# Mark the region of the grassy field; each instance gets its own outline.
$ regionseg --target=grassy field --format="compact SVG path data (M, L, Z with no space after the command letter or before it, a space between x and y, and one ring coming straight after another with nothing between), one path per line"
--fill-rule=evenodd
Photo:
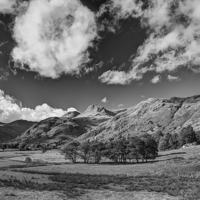
M115 164L111 163L93 164L69 164L57 150L48 151L43 154L39 151L30 151L24 152L9 150L0 153L0 199L18 200L21 199L33 200L38 199L59 199L74 199L87 200L85 199L98 200L102 199L109 200L137 200L149 199L156 200L173 200L177 199L200 200L200 146L191 148L169 151L159 153L159 157L155 161L150 163L128 164ZM35 162L31 164L27 164L23 162L27 156L31 158Z

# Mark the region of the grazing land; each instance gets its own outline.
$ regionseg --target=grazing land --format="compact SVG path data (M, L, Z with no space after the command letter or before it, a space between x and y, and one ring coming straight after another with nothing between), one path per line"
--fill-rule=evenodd
M39 151L17 151L6 148L5 152L0 152L0 199L11 200L47 200L77 199L84 200L88 199L95 200L122 200L141 200L170 200L187 199L196 200L200 199L200 145L178 150L161 152L156 160L148 163L130 164L115 164L110 162L104 161L100 164L84 164L82 163L72 164L65 160L58 150L53 150L42 153ZM30 157L33 162L27 163L24 162L26 157Z

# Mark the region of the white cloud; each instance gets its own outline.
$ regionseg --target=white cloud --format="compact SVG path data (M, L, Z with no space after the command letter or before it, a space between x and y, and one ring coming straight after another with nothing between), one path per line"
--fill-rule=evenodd
M62 74L79 74L84 68L87 73L89 71L83 67L85 63L89 62L89 57L88 48L92 46L92 42L97 36L95 17L94 13L84 6L83 6L79 0L31 0L27 7L22 10L24 11L19 13L15 20L13 31L13 37L18 45L13 49L12 54L13 59L16 63L16 67L17 67L27 70L26 64L29 68L28 70L37 72L42 76L46 77L57 78Z
M17 0L0 0L0 13L6 14L9 13L13 13L14 12L17 5Z
M168 75L167 78L169 81L179 81L181 79L177 76L176 78L176 76Z
M151 7L144 11L144 15L143 16L146 20L146 24L142 24L151 29L153 33L149 35L149 36L143 45L139 49L137 58L132 62L138 62L149 61L152 55L156 55L157 57L155 61L156 69L157 72L162 72L166 70L173 71L179 67L193 65L199 65L200 59L199 60L200 52L200 15L197 13L200 13L200 0L190 0L180 1L176 3L172 0L151 0ZM164 55L158 55L161 51ZM174 6L174 13L171 15Z
M118 16L121 17L125 18L131 16L133 17L137 17L141 16L142 12L141 8L142 4L141 2L136 3L136 0L114 0L112 1L113 5L111 5L115 8L119 8L118 12Z
M11 121L22 119L32 121L38 121L51 117L60 117L66 113L66 111L59 109L53 108L46 104L43 104L35 107L35 109L33 109L27 108L22 106L21 102L17 101L17 100L10 96L5 94L4 91L0 90L0 121L3 122L13 122Z
M121 108L125 106L124 104L120 104L119 103L118 108Z
M68 107L67 112L72 112L76 111L79 112L76 108L70 107L72 108L69 108Z
M130 70L131 71L126 72L122 71L110 70L103 73L99 78L99 80L103 83L105 83L109 85L113 84L118 85L127 85L131 83L131 81L135 80L139 80L142 79L144 71L146 71L147 70L147 68L138 69L138 65L137 65ZM148 69L149 70L151 70L152 69Z
M143 44L139 47L136 55L132 56L132 65L127 73L122 71L119 72L115 71L107 73L106 79L102 81L111 84L116 84L116 82L124 84L130 84L131 81L136 80L134 76L136 71L134 66L138 65L137 72L141 72L140 76L149 71L155 71L158 73L162 73L166 71L171 72L175 71L182 67L187 67L197 73L200 72L200 20L200 0L186 0L182 1L166 0L154 0L148 1L149 6L142 6L142 1L128 0L110 0L110 9L113 10L120 8L118 12L119 18L125 18L129 17L140 18L142 27L143 27L147 30L147 38ZM152 61L153 63L151 67L148 66ZM111 81L107 81L109 77Z
M108 100L106 96L105 99L104 97L101 101L104 103L108 103Z
M103 83L107 83L108 85L112 84L119 85L117 84L124 85L128 84L131 82L128 79L128 77L126 73L121 71L112 71L110 70L102 74L99 78L99 80Z
M157 76L154 76L152 80L150 82L154 84L156 84L160 82L161 82L161 76L159 75L155 75Z

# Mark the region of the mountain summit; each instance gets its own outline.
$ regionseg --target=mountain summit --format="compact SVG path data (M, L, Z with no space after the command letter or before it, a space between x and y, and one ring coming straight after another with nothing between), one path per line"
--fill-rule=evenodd
M104 108L105 107L94 105L90 105L92 106L89 106L83 114L86 114L84 115L89 114L104 115L111 116L115 116L115 113L111 111Z

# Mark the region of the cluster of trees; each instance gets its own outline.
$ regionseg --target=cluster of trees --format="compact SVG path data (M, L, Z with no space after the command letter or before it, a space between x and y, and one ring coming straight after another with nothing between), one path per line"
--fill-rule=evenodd
M196 132L194 131L192 126L190 125L182 129L180 133L173 133L175 134L168 133L164 135L163 135L161 131L160 131L153 135L154 138L158 145L158 149L161 151L163 151L168 150L181 148L183 145L188 144L194 143L195 144L200 144L200 132Z
M82 142L73 141L65 145L62 151L65 155L66 159L70 160L71 162L76 163L77 159L82 159L86 163L92 162L95 163L100 163L103 158L108 159L114 162L119 163L134 162L132 161L138 162L141 160L142 162L146 162L150 159L155 159L158 154L158 147L156 142L153 137L148 134L144 134L144 135L132 137L124 138L126 137L120 137L116 139L111 139L107 142L98 141L98 140L89 141L89 140Z
M40 143L36 143L28 144L25 142L17 143L19 142L15 142L11 143L1 143L0 146L0 150L1 148L4 152L5 149L19 149L21 151L36 150L41 149L43 153L47 151L48 149L52 149L57 148L57 144L52 144Z

